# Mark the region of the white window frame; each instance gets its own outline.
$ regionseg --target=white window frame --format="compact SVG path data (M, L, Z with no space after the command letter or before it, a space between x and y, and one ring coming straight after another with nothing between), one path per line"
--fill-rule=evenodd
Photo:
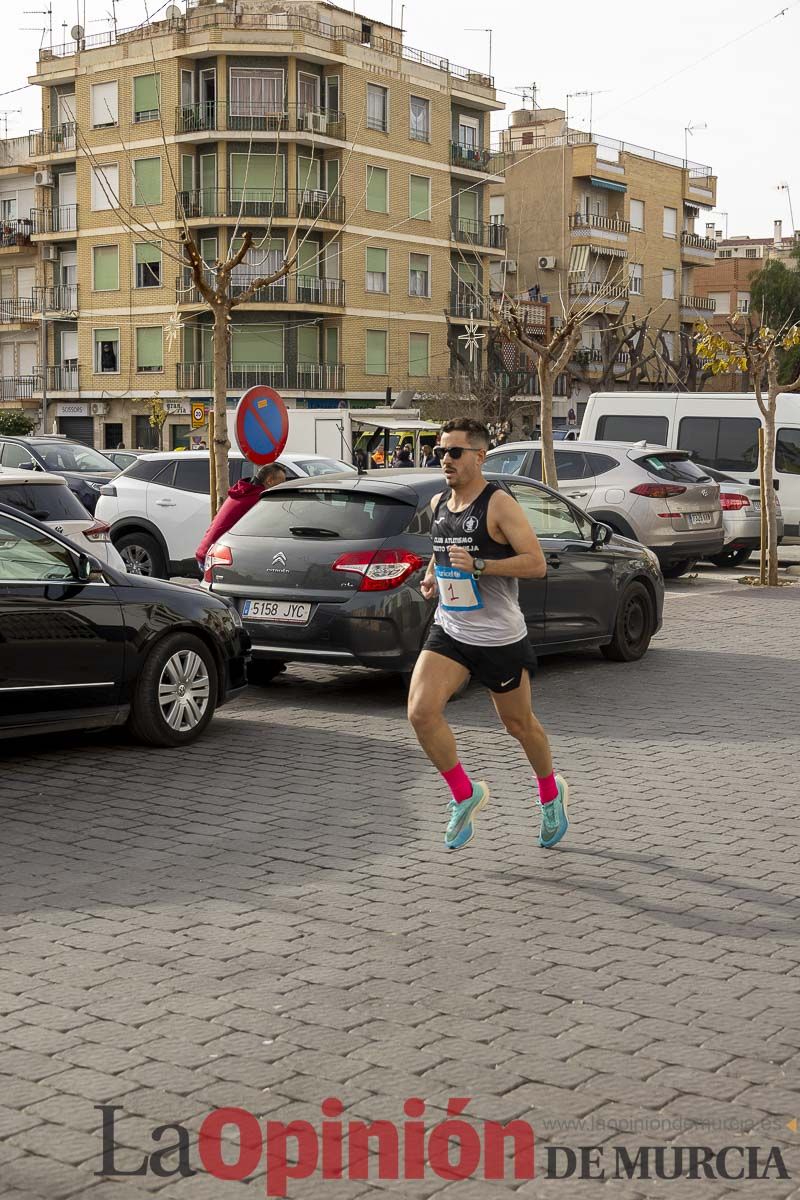
M119 125L119 89L117 80L108 80L91 85L90 103L92 128L111 128ZM99 88L113 89L114 101L113 106L106 102L103 112L98 111L97 115L111 118L113 110L113 118L100 121L95 120L96 111L95 100L95 94ZM106 107L110 111L105 111Z
M630 204L630 226L631 232L644 232L646 216L645 202L631 197ZM641 214L641 224L634 224L634 205L640 206Z
M108 293L121 290L121 273L120 266L121 262L120 247L118 243L98 243L92 246L91 251L92 292ZM114 289L97 289L95 279L95 261L94 252L98 249L116 249L117 253L117 287Z
M750 293L739 293L737 296L737 307L736 312L744 314L748 314L750 310Z
M97 342L95 336L98 328L105 328L102 326L92 328L93 354L93 374L112 375L117 375L121 374L121 348L120 327L107 326L108 329L116 328L117 336L116 340L117 348L117 370L112 372L101 370L98 354L101 343Z
M480 122L478 118L472 117L465 114L458 114L458 144L473 149L480 149ZM470 129L474 132L475 138L474 145L462 140L461 132L461 128Z
M664 206L663 211L663 236L670 239L677 239L678 233L678 210L670 206ZM673 214L674 218L674 223L670 219L669 223L667 213ZM668 224L673 227L668 229Z
M365 292L369 294L380 295L389 295L390 283L389 277L390 273L390 262L389 247L375 246L371 248L383 250L386 256L385 285L384 289L377 289L369 287L369 276L376 273L369 271L367 267L367 251L370 247L365 248Z
M413 94L409 97L409 139L418 142L427 143L431 143L432 132L431 128L432 124L431 116L432 112L432 108L431 99ZM425 137L418 136L414 131L413 116L413 105L415 101L424 105L427 113L427 128Z
M160 240L147 243L158 246L161 255L160 264L160 283L151 285L139 285L137 271L136 246L142 242L133 242L131 249L132 260L131 263L131 277L133 290L147 292L155 291L165 286L164 279L164 254L163 247Z
M284 113L286 105L286 77L284 69L280 67L252 67L230 66L228 75L229 97L229 115L238 119L252 117L257 118ZM248 99L234 98L234 72L240 73L236 76L237 86L242 81L261 81L262 98L253 100L252 87L248 87ZM278 106L274 108L269 107L271 100L264 100L264 83L278 81L278 77L280 81L280 98Z
M131 207L158 207L163 204L164 188L164 182L163 178L164 172L162 155L144 155L139 158L134 158L131 163ZM136 179L135 164L140 161L157 161L159 162L159 180L160 184L158 201L152 201L137 203L136 196Z
M388 86L375 83L368 83L366 93L366 125L367 129L374 132L389 133L390 125L390 95ZM383 93L384 101L383 124L379 126L370 123L370 94L379 91Z
M108 163L101 163L91 167L91 212L112 211L120 207L120 179L119 162L110 162ZM99 182L98 172L102 172L107 190L116 197L116 205L107 203L107 197L103 185ZM116 170L116 188L112 187L108 179L107 173L109 169ZM99 205L94 202L99 199L103 202Z
M637 295L641 296L643 293L643 263L629 262L629 291L631 295ZM636 288L634 284L640 285Z
M662 282L661 293L662 299L669 300L676 300L677 271L672 268L662 268ZM671 294L667 294L667 284L671 278Z
M136 360L134 369L136 373L151 375L158 374L164 374L166 367L165 363L164 326L135 326L133 330L134 336L133 340L134 344L133 348ZM140 367L138 360L138 330L154 328L161 330L161 338L162 362L160 368L150 369Z
M418 251L411 251L409 254L409 296L418 299L430 299L432 294L432 256L429 254L423 254ZM421 293L412 290L412 275L417 274L413 269L411 264L413 255L418 255L427 259L427 268L426 272L427 280L427 286L425 292Z
M409 218L413 220L421 220L430 222L433 220L432 213L433 200L432 193L432 177L420 175L415 172L410 172L408 184L408 206ZM418 214L412 214L412 179L419 179L426 180L428 185L428 205L426 213Z
M367 163L365 168L366 172L366 187L369 188L370 179L372 173L377 171L385 173L386 179L386 208L382 210L376 210L368 207L368 191L365 191L364 198L364 206L366 212L376 213L380 215L388 215L390 209L391 193L391 172L390 168L371 163Z

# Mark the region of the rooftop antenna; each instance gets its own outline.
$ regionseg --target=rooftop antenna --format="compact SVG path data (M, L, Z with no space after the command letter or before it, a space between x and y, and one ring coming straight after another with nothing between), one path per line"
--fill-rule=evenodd
M48 18L47 28L42 30L42 43L44 40L44 34L48 31L49 41L49 48L52 49L53 43L52 1L53 0L49 0L48 9L44 10L22 10L27 15L42 15Z
M784 181L777 185L777 190L786 191L791 223L791 232L793 236L795 233L795 226L791 198L790 186L788 182Z
M684 147L685 149L684 164L685 169L688 169L688 137L693 135L695 131L705 130L708 128L707 123L703 122L698 123L694 123L690 120L684 128Z
M8 116L14 114L20 114L23 110L20 108L17 109L9 110L0 110L0 117L2 117L4 128L4 140L8 140Z
M173 4L166 9L165 18L169 21L179 20L183 15L183 14L180 8Z
M584 90L569 94L568 98L589 97L589 134L592 135L593 121L593 97L597 94L605 94L612 89L596 89L592 90Z
M71 28L70 33L71 38L76 42L79 51L85 49L84 39L85 35L85 31L82 25L76 24Z
M491 28L473 27L467 27L464 31L473 32L486 32L489 36L489 68L488 72L490 79L492 76L492 51L493 29Z

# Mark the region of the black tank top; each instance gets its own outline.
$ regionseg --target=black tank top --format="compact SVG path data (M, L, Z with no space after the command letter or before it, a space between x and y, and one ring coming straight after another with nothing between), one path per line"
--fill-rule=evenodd
M468 508L454 513L446 506L452 494L451 488L444 492L437 503L432 524L433 549L437 565L450 566L449 549L454 546L463 547L471 556L486 559L501 559L513 556L514 552L510 545L498 542L490 536L488 529L488 507L493 494L502 489L494 482L487 482L485 487Z

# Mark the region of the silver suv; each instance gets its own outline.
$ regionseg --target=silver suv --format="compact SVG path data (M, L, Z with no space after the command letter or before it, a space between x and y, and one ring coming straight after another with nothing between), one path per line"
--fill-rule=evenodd
M683 451L675 451L641 442L633 446L628 443L577 441L555 446L559 489L594 518L611 526L615 532L646 545L658 556L665 578L675 578L689 570L698 559L718 554L723 550L724 534L719 485ZM541 441L509 443L489 452L486 464L487 470L541 480Z

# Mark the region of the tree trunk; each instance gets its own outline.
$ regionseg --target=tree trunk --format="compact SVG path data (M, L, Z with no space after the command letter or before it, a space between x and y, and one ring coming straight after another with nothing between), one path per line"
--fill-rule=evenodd
M778 550L776 496L774 488L775 429L777 396L769 396L767 400L764 435L764 459L762 466L765 490L767 535L767 586L778 587Z
M540 410L541 439L542 443L542 478L544 483L553 488L558 488L558 482L553 439L553 384L549 362L543 356L539 356L537 363L537 372L540 384L541 397Z
M214 305L213 364L213 405L215 417L213 443L210 447L210 458L216 482L217 507L219 507L227 496L229 485L228 453L230 448L227 417L228 333L229 310L226 304Z

